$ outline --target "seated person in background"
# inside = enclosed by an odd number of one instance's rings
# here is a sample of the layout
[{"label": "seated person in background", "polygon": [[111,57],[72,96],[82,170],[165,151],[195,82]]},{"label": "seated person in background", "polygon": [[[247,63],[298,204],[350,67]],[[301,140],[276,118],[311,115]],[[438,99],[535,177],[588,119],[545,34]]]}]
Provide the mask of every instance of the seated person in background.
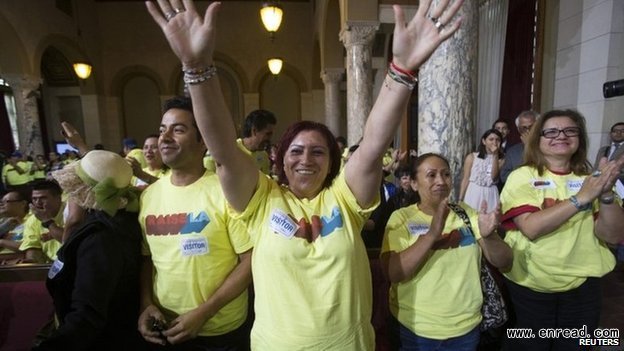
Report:
[{"label": "seated person in background", "polygon": [[24,223],[29,210],[28,199],[23,193],[16,191],[11,191],[4,195],[0,201],[0,260],[9,259],[22,258],[23,254],[19,249],[23,239]]},{"label": "seated person in background", "polygon": [[[77,227],[58,252],[58,257],[54,262],[48,274],[47,287],[53,299],[58,325],[56,329],[32,350],[140,350],[143,343],[136,325],[139,312],[139,284],[141,231],[137,220],[138,204],[138,194],[134,194],[130,188],[131,168],[121,156],[110,151],[97,150],[87,153],[81,160],[51,174],[69,196],[68,201],[78,205],[87,212],[86,220]],[[93,189],[112,191],[115,195],[107,197],[100,197]]]},{"label": "seated person in background", "polygon": [[499,201],[499,192],[496,184],[499,179],[499,171],[504,162],[504,154],[500,146],[501,139],[501,135],[496,129],[488,129],[482,136],[476,152],[467,155],[463,167],[463,176],[460,189],[460,195],[459,200],[464,202],[475,210],[479,209],[483,201],[487,202],[488,206],[488,211],[492,211],[497,205]]},{"label": "seated person in background", "polygon": [[411,182],[411,172],[409,166],[399,168],[395,173],[395,177],[399,179],[399,186],[395,194],[389,199],[390,213],[397,209],[409,206],[417,202],[418,198],[417,193],[412,189]]},{"label": "seated person in background", "polygon": [[30,207],[32,214],[26,221],[24,225],[24,237],[19,249],[25,253],[25,262],[44,263],[50,262],[56,259],[56,254],[61,245],[64,229],[64,219],[63,214],[65,206],[62,200],[62,191],[58,184],[53,181],[45,180],[33,184]]},{"label": "seated person in background", "polygon": [[143,151],[139,148],[137,143],[134,138],[124,138],[123,141],[123,155],[128,159],[134,159],[138,161],[141,166],[141,169],[147,167],[147,163],[144,156]]},{"label": "seated person in background", "polygon": [[132,157],[127,157],[128,161],[132,167],[134,176],[132,180],[132,185],[138,188],[143,189],[157,180],[163,175],[165,174],[168,168],[164,164],[161,157],[160,152],[158,149],[158,140],[159,136],[155,134],[146,137],[143,147],[143,153],[148,166],[144,168],[140,168],[140,164],[139,161]]},{"label": "seated person in background", "polygon": [[500,214],[500,206],[487,214],[485,201],[479,212],[467,207],[449,203],[448,199],[452,186],[452,177],[448,160],[438,154],[424,154],[414,162],[412,170],[412,184],[419,196],[419,203],[394,211],[387,224],[380,257],[387,276],[392,284],[389,295],[390,311],[394,318],[390,321],[390,342],[396,349],[413,350],[475,351],[479,340],[483,296],[480,277],[482,254],[495,267],[502,268],[510,266],[512,259],[511,249],[499,236],[496,231]]}]

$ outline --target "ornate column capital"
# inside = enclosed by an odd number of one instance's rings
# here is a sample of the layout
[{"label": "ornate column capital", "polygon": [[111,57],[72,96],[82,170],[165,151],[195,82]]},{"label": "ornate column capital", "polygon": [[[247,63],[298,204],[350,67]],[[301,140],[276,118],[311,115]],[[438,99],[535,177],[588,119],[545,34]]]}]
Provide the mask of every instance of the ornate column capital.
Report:
[{"label": "ornate column capital", "polygon": [[339,36],[345,47],[347,47],[358,45],[370,46],[377,31],[379,27],[379,21],[348,21],[345,27],[341,31]]},{"label": "ornate column capital", "polygon": [[323,81],[324,85],[341,82],[343,78],[345,73],[345,69],[343,68],[326,68],[321,72],[320,76]]},{"label": "ornate column capital", "polygon": [[12,89],[15,95],[21,93],[23,98],[27,98],[29,93],[39,89],[39,87],[43,82],[42,78],[34,76],[27,75],[11,74],[3,74],[3,77]]}]

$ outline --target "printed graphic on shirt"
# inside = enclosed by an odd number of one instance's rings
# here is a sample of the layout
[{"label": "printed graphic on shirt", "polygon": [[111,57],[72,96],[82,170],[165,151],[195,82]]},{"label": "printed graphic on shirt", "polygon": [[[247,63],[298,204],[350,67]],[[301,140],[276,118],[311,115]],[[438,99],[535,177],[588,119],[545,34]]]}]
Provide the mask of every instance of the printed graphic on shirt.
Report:
[{"label": "printed graphic on shirt", "polygon": [[196,233],[200,233],[210,222],[210,218],[205,211],[200,211],[195,213],[181,213],[161,215],[147,215],[145,219],[145,229],[146,235],[172,235]]},{"label": "printed graphic on shirt", "polygon": [[442,238],[435,243],[432,248],[434,250],[441,250],[455,248],[472,245],[476,243],[474,236],[468,228],[463,227],[458,230],[457,229],[453,230],[448,234],[443,234]]},{"label": "printed graphic on shirt", "polygon": [[294,217],[279,210],[274,210],[270,218],[269,223],[270,228],[276,233],[280,234],[288,238],[296,237],[303,238],[311,242],[315,240],[319,236],[324,237],[329,235],[339,228],[343,227],[343,219],[339,207],[335,206],[332,210],[330,216],[321,216],[313,215],[309,222],[304,217],[295,222]]}]

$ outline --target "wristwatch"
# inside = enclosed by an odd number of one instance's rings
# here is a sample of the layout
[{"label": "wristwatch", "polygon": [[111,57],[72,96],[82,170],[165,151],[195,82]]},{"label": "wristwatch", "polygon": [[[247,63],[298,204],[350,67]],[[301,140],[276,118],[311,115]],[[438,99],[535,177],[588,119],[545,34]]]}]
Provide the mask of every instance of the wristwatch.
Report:
[{"label": "wristwatch", "polygon": [[52,219],[45,221],[41,223],[43,227],[47,229],[48,228],[53,224],[56,222]]},{"label": "wristwatch", "polygon": [[608,193],[610,194],[604,195],[604,194],[600,196],[600,203],[606,205],[613,204],[615,199],[615,196],[613,192]]}]

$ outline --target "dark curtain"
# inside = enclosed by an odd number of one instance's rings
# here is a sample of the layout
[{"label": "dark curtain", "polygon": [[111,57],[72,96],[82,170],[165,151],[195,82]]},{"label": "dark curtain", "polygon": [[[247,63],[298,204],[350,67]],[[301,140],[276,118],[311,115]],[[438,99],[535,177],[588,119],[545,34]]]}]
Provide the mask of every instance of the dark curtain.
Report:
[{"label": "dark curtain", "polygon": [[535,32],[536,0],[510,0],[508,13],[501,93],[500,108],[500,116],[509,122],[511,131],[508,137],[512,143],[520,142],[519,135],[515,127],[515,119],[520,112],[531,109],[532,68],[534,61],[534,40]]},{"label": "dark curtain", "polygon": [[4,151],[8,154],[12,153],[15,149],[14,141],[11,132],[11,128],[4,98],[6,92],[0,91],[0,151]]}]

